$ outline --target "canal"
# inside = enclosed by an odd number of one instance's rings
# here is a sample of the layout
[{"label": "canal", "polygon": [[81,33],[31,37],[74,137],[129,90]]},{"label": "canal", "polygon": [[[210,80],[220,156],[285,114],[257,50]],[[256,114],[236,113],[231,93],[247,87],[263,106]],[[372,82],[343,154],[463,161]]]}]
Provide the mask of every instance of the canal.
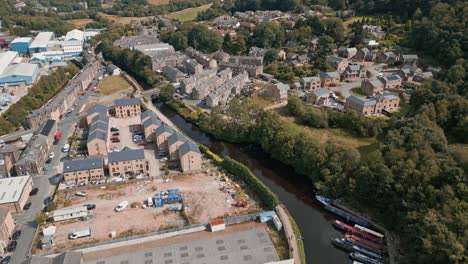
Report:
[{"label": "canal", "polygon": [[307,263],[332,264],[339,264],[348,263],[348,257],[346,253],[335,248],[330,242],[331,238],[342,235],[332,227],[331,223],[332,217],[324,212],[314,200],[313,196],[314,192],[311,182],[306,179],[302,176],[294,172],[293,168],[272,159],[259,148],[246,145],[232,144],[217,140],[209,136],[192,124],[186,121],[174,111],[166,106],[157,104],[157,106],[161,111],[165,115],[178,127],[187,135],[196,141],[209,147],[212,151],[221,156],[227,155],[241,162],[252,170],[253,173],[278,196],[280,201],[285,204],[297,223],[301,231],[304,241]]}]

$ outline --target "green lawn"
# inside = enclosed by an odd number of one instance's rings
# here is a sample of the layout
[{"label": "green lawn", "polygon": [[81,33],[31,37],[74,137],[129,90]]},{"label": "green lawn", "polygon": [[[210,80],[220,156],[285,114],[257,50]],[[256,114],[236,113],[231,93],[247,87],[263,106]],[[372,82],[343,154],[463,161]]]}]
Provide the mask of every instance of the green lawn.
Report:
[{"label": "green lawn", "polygon": [[356,87],[351,89],[351,93],[355,96],[367,96],[367,94],[362,91],[361,87]]},{"label": "green lawn", "polygon": [[198,7],[185,9],[180,11],[168,14],[164,17],[171,19],[177,20],[181,22],[186,22],[195,20],[199,12],[204,11],[210,8],[212,4],[209,4]]},{"label": "green lawn", "polygon": [[116,92],[127,89],[131,87],[130,85],[123,77],[119,76],[107,76],[103,78],[104,79],[100,82],[99,87],[100,92],[99,96],[103,96],[115,93]]}]

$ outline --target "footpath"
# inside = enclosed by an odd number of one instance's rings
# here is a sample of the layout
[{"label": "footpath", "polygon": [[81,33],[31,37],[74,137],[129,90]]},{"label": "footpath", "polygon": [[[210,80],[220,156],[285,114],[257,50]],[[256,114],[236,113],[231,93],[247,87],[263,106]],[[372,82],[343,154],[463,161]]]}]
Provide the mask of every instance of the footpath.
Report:
[{"label": "footpath", "polygon": [[289,218],[288,215],[285,210],[282,206],[278,205],[276,208],[276,210],[279,216],[283,223],[283,227],[285,231],[287,237],[290,250],[290,257],[294,259],[294,264],[301,264],[301,258],[297,241],[297,238],[294,233],[294,230],[291,223]]}]

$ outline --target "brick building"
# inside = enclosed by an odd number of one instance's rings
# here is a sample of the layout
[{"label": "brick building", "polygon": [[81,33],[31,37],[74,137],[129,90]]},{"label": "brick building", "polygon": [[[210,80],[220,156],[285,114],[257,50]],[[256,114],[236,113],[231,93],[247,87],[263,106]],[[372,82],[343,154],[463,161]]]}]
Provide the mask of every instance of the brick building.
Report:
[{"label": "brick building", "polygon": [[148,162],[145,157],[144,149],[138,149],[136,150],[126,150],[118,152],[113,152],[109,153],[108,157],[109,177],[126,176],[134,176],[142,174],[148,177],[149,166]]},{"label": "brick building", "polygon": [[66,161],[63,164],[63,177],[64,181],[68,184],[73,183],[77,184],[82,182],[87,183],[91,181],[95,181],[100,179],[104,176],[103,161],[102,157],[93,157],[95,158],[90,158],[82,160],[78,160]]},{"label": "brick building", "polygon": [[115,100],[114,106],[115,108],[115,114],[117,118],[126,118],[135,116],[139,116],[141,113],[140,100],[135,98],[125,98],[123,99],[119,99]]}]

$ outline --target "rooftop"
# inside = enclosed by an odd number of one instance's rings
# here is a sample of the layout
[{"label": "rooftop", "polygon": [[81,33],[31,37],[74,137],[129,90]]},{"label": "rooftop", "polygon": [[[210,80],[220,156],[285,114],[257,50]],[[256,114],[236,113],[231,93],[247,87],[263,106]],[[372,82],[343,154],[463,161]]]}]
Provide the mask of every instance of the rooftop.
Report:
[{"label": "rooftop", "polygon": [[187,140],[181,133],[177,132],[173,134],[168,138],[168,144],[171,145],[179,141],[184,142],[188,141]]},{"label": "rooftop", "polygon": [[122,98],[124,99],[119,99],[115,100],[115,101],[114,105],[117,106],[136,105],[138,105],[140,104],[140,100],[136,98]]},{"label": "rooftop", "polygon": [[53,32],[40,32],[31,44],[29,48],[45,48],[50,40],[53,38],[54,34]]},{"label": "rooftop", "polygon": [[161,126],[157,128],[156,133],[157,136],[163,134],[165,132],[170,133],[170,134],[174,133],[174,131],[170,126],[166,124],[162,124]]},{"label": "rooftop", "polygon": [[97,129],[89,134],[87,141],[88,143],[95,139],[107,140],[107,132],[103,132],[102,130]]},{"label": "rooftop", "polygon": [[108,154],[108,164],[117,162],[134,160],[145,159],[144,149],[138,149],[136,150],[128,150],[117,152],[112,152]]},{"label": "rooftop", "polygon": [[386,76],[382,78],[387,81],[392,81],[399,80],[402,78],[398,75],[389,75],[391,76]]},{"label": "rooftop", "polygon": [[0,179],[0,204],[10,203],[19,201],[20,198],[25,188],[31,177],[32,176],[17,176],[19,177],[15,177]]},{"label": "rooftop", "polygon": [[38,65],[36,64],[24,63],[20,63],[18,64],[10,65],[0,74],[0,78],[2,78],[14,75],[21,76],[33,76],[38,70]]},{"label": "rooftop", "polygon": [[52,119],[48,119],[42,128],[40,132],[41,135],[48,136],[51,132],[53,127],[56,122],[56,121]]},{"label": "rooftop", "polygon": [[0,74],[14,61],[18,54],[17,52],[11,51],[0,52]]},{"label": "rooftop", "polygon": [[96,157],[94,158],[90,158],[82,160],[78,160],[66,161],[63,164],[63,173],[72,172],[87,170],[98,169],[103,167],[103,161],[101,157]]},{"label": "rooftop", "polygon": [[200,153],[199,147],[194,143],[190,141],[186,141],[179,149],[179,153],[180,155],[184,155],[190,152],[191,151],[198,153]]},{"label": "rooftop", "polygon": [[76,29],[74,29],[66,33],[65,39],[66,41],[71,40],[76,40],[83,41],[84,39],[84,32],[80,30]]},{"label": "rooftop", "polygon": [[318,97],[331,93],[332,92],[328,89],[326,88],[323,88],[319,89],[313,92],[313,94],[317,96]]},{"label": "rooftop", "polygon": [[359,105],[364,106],[372,106],[376,104],[376,100],[374,99],[368,100],[364,100],[355,96],[351,95],[345,100],[349,100]]},{"label": "rooftop", "polygon": [[103,105],[98,104],[93,106],[87,111],[87,115],[90,115],[94,113],[98,113],[100,114],[107,115],[108,108],[107,107]]}]

